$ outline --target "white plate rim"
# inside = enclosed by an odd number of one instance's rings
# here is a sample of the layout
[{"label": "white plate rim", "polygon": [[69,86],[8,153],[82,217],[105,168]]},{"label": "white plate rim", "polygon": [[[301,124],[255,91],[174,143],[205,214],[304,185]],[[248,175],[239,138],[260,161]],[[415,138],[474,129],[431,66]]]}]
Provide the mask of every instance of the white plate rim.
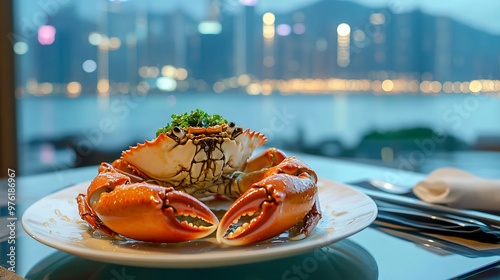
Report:
[{"label": "white plate rim", "polygon": [[[328,245],[332,243],[350,236],[366,228],[375,220],[377,213],[377,207],[371,198],[362,192],[344,184],[322,179],[319,184],[327,185],[325,188],[333,186],[340,191],[349,193],[348,197],[357,197],[355,203],[359,203],[358,207],[362,208],[363,212],[352,217],[336,216],[336,222],[340,219],[343,225],[336,224],[332,232],[321,232],[316,239],[312,238],[317,230],[326,230],[319,225],[311,236],[303,240],[290,242],[271,247],[247,245],[234,250],[226,250],[222,247],[200,254],[141,254],[134,252],[119,252],[93,249],[77,242],[61,242],[61,238],[52,233],[44,232],[43,224],[48,222],[38,221],[33,219],[45,213],[42,206],[51,201],[63,203],[75,197],[79,192],[84,191],[90,182],[82,182],[46,196],[33,204],[24,212],[21,223],[24,229],[31,237],[43,244],[70,254],[89,259],[116,264],[164,268],[194,268],[213,267],[242,264],[270,260],[305,253]],[[325,218],[325,214],[331,214],[339,209],[329,210],[329,204],[322,203],[321,207],[324,215],[322,222]],[[324,191],[320,188],[320,200],[322,200],[322,192],[331,195],[332,190]],[[64,206],[54,205],[53,211]],[[340,225],[344,230],[339,233],[337,229]],[[95,243],[103,241],[96,238]],[[73,205],[77,208],[76,201]],[[185,246],[190,246],[188,241]],[[353,209],[344,209],[348,211]],[[42,234],[36,233],[42,231]]]}]

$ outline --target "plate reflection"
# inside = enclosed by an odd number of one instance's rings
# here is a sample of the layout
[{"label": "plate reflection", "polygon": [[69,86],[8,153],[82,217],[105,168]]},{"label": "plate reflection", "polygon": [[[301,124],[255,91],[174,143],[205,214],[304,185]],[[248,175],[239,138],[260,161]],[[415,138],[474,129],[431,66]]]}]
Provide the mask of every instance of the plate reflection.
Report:
[{"label": "plate reflection", "polygon": [[43,280],[72,279],[77,280],[82,279],[131,280],[164,278],[175,279],[239,279],[243,280],[268,279],[298,280],[303,279],[365,279],[369,280],[378,278],[378,269],[376,261],[366,250],[348,239],[345,239],[306,254],[259,263],[222,267],[199,269],[172,269],[150,268],[127,266],[104,263],[85,259],[64,253],[59,251],[49,256],[31,268],[25,277],[30,280],[45,279]]}]

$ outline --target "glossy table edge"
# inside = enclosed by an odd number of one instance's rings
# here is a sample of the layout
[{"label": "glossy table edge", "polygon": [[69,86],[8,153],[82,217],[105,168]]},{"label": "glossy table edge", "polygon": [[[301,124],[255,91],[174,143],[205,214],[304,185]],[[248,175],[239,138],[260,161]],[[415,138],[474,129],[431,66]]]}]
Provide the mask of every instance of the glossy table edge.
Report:
[{"label": "glossy table edge", "polygon": [[[86,167],[69,170],[61,170],[50,173],[17,178],[17,187],[19,207],[17,210],[18,222],[24,211],[30,206],[21,202],[25,200],[33,203],[49,194],[73,184],[90,180],[96,175],[97,166]],[[297,155],[317,171],[319,177],[342,182],[357,180],[371,176],[378,176],[389,173],[394,171],[388,168],[337,160],[321,157],[306,155]],[[495,260],[486,262],[460,274],[454,275],[450,275],[450,278],[462,279],[468,277],[477,277],[473,279],[484,279],[479,275],[482,270],[487,277],[491,276],[487,273],[493,271],[499,272],[496,268],[500,262],[500,256]],[[367,240],[363,240],[363,232],[373,231],[375,230],[370,228],[349,238],[349,239],[362,245]],[[405,176],[412,180],[417,180],[423,176],[420,174],[406,172]],[[21,272],[19,270],[20,275],[25,274],[33,264],[25,264]],[[30,238],[27,236],[23,236],[24,233],[19,222],[17,229],[21,238]],[[28,192],[23,189],[27,187],[36,188],[36,191]],[[0,181],[0,187],[6,187],[5,178]],[[331,170],[336,167],[339,170]],[[55,250],[49,249],[52,253]],[[346,172],[349,168],[351,172]],[[4,200],[3,196],[0,201]],[[38,246],[45,246],[41,244]]]}]

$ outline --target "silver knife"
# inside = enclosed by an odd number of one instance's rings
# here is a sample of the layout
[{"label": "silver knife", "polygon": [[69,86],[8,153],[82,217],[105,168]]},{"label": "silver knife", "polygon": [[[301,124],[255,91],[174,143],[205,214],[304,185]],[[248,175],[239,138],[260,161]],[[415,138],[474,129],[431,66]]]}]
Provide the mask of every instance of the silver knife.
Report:
[{"label": "silver knife", "polygon": [[461,217],[464,219],[474,219],[483,223],[492,228],[499,230],[500,228],[500,216],[473,210],[467,210],[451,208],[443,205],[433,204],[422,201],[421,200],[409,197],[391,194],[364,188],[365,187],[354,185],[357,183],[346,183],[351,187],[364,193],[373,199],[390,202],[395,204],[428,211],[432,211],[435,213],[442,213]]}]

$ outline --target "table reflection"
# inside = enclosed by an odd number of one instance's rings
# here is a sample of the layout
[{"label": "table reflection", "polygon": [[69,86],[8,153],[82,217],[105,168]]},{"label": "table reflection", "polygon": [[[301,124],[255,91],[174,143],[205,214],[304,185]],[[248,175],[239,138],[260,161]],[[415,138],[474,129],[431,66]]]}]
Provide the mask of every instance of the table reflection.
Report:
[{"label": "table reflection", "polygon": [[466,257],[473,258],[493,256],[497,256],[500,255],[500,249],[497,243],[479,242],[481,241],[470,240],[450,235],[444,235],[433,233],[428,233],[405,229],[396,225],[393,225],[379,221],[375,221],[371,227],[375,228],[380,231],[395,237],[409,242],[416,245],[425,250],[442,256],[458,254]]},{"label": "table reflection", "polygon": [[171,269],[149,268],[110,264],[81,258],[58,251],[50,255],[32,267],[26,275],[26,279],[49,279],[53,280],[62,279],[66,280],[70,275],[73,280],[84,279],[155,279],[159,277],[167,277],[171,279],[193,279],[197,278],[210,279],[232,279],[236,277],[241,280],[250,279],[288,279],[292,280],[299,279],[378,279],[378,266],[372,255],[353,241],[346,239],[308,253],[266,262],[233,266],[202,269]]}]

